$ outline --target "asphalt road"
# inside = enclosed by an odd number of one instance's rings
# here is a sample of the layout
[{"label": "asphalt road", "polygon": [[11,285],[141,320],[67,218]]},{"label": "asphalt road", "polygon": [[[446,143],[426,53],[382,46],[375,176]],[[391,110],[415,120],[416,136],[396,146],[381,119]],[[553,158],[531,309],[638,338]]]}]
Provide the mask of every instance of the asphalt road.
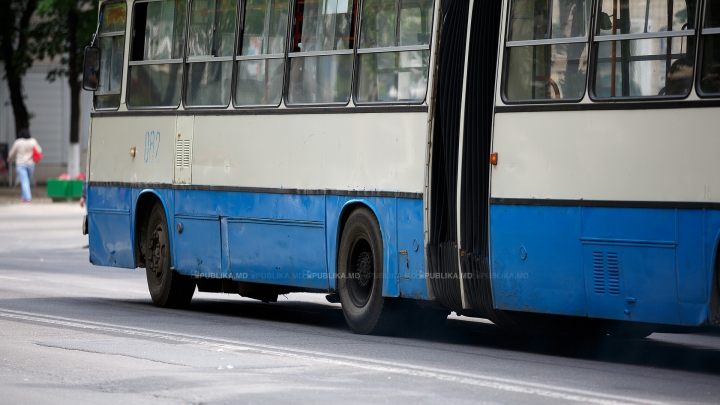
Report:
[{"label": "asphalt road", "polygon": [[453,316],[436,336],[421,338],[360,336],[352,334],[345,324],[340,307],[326,302],[323,295],[291,294],[270,305],[232,295],[197,293],[189,310],[166,310],[153,307],[146,288],[144,271],[98,267],[88,264],[87,239],[79,233],[83,211],[74,204],[34,204],[26,205],[0,205],[0,404],[150,403],[155,404],[264,404],[289,403],[336,404],[352,403],[433,404],[443,403],[494,404],[561,404],[570,403],[619,404],[720,403],[720,334],[654,334],[645,340],[588,342],[523,337],[504,331],[489,323]]}]

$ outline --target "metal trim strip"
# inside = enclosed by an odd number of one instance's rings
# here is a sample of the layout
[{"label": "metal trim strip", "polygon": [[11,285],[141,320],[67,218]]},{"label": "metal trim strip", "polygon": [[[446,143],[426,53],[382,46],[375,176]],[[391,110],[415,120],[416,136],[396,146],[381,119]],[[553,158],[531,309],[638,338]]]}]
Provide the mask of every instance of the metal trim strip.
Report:
[{"label": "metal trim strip", "polygon": [[318,228],[324,228],[324,223],[320,221],[306,221],[283,219],[262,218],[246,217],[227,217],[227,223],[247,223],[268,225],[291,226],[303,227]]},{"label": "metal trim strip", "polygon": [[87,209],[88,214],[101,214],[122,215],[128,215],[130,214],[130,210],[117,209],[105,208],[91,208],[93,209],[88,208],[88,211]]},{"label": "metal trim strip", "polygon": [[590,103],[570,103],[538,104],[511,105],[495,106],[494,113],[535,112],[562,111],[593,111],[616,110],[642,110],[665,109],[694,108],[711,108],[720,107],[720,100],[695,100],[669,101],[666,99],[656,100],[650,99],[639,102],[635,100],[631,101],[625,101],[617,99],[611,99]]},{"label": "metal trim strip", "polygon": [[230,56],[227,56],[219,57],[207,55],[208,56],[189,56],[187,59],[187,63],[206,62],[223,62],[232,61],[234,57]]},{"label": "metal trim strip", "polygon": [[543,39],[533,40],[511,41],[506,42],[506,47],[520,47],[527,46],[550,45],[562,44],[577,43],[585,43],[589,42],[589,36],[584,36],[582,37],[560,38]]},{"label": "metal trim strip", "polygon": [[646,240],[624,239],[596,238],[582,237],[579,239],[583,244],[594,245],[620,245],[635,246],[639,245],[649,247],[673,248],[679,244],[675,241],[661,240]]},{"label": "metal trim strip", "polygon": [[204,116],[239,115],[291,115],[314,114],[347,114],[370,113],[428,113],[428,105],[385,105],[381,106],[329,107],[303,107],[281,108],[274,107],[269,108],[265,107],[258,107],[241,109],[187,110],[168,110],[175,107],[168,107],[164,109],[154,108],[145,108],[135,107],[129,111],[111,111],[113,112],[96,111],[91,113],[91,117],[95,118],[104,117],[128,117],[151,116],[187,115]]},{"label": "metal trim strip", "polygon": [[555,199],[508,198],[503,198],[494,197],[490,198],[490,205],[512,205],[535,206],[578,207],[597,207],[620,208],[647,208],[670,209],[707,209],[720,210],[720,203],[710,202],[674,201],[634,201],[628,200],[624,201],[616,200],[577,200]]},{"label": "metal trim strip", "polygon": [[282,59],[284,58],[284,54],[261,54],[259,55],[237,55],[235,58],[236,61],[253,60],[277,59]]},{"label": "metal trim strip", "polygon": [[620,41],[629,40],[651,39],[675,37],[694,36],[696,31],[694,30],[674,31],[670,31],[654,33],[617,34],[615,35],[596,35],[594,38],[594,42]]},{"label": "metal trim strip", "polygon": [[411,46],[399,46],[389,47],[367,48],[359,48],[357,52],[359,54],[382,53],[396,52],[419,51],[425,51],[430,50],[430,45],[413,45]]},{"label": "metal trim strip", "polygon": [[297,52],[287,54],[289,58],[308,57],[330,56],[343,55],[353,55],[353,49],[343,50],[319,51]]},{"label": "metal trim strip", "polygon": [[720,34],[720,28],[705,28],[701,29],[701,35],[707,35]]},{"label": "metal trim strip", "polygon": [[159,60],[153,60],[133,61],[129,61],[129,66],[133,66],[154,65],[175,64],[179,64],[183,62],[183,60],[181,59],[163,59]]},{"label": "metal trim strip", "polygon": [[369,197],[391,197],[413,199],[423,199],[423,193],[395,191],[390,191],[348,190],[324,189],[299,189],[277,188],[231,186],[197,185],[184,185],[164,183],[118,182],[88,181],[88,187],[119,187],[130,188],[153,189],[189,190],[212,191],[222,191],[256,193],[279,194],[308,195],[323,195]]}]

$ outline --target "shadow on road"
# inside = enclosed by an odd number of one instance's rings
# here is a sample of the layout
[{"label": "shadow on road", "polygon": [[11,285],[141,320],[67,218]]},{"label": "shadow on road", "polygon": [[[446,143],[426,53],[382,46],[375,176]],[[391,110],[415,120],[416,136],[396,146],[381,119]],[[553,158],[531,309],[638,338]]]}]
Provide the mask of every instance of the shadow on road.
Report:
[{"label": "shadow on road", "polygon": [[[604,339],[600,340],[577,340],[542,337],[528,337],[505,330],[495,325],[454,319],[449,319],[441,331],[431,336],[409,338],[405,337],[397,337],[399,345],[405,339],[460,345],[490,347],[496,349],[526,352],[530,353],[623,364],[666,368],[671,369],[716,374],[720,374],[720,351],[661,341],[652,338],[631,340]],[[217,314],[284,323],[299,324],[343,330],[352,333],[346,325],[341,309],[320,304],[292,301],[269,304],[241,301],[222,301],[196,300],[191,304],[190,311]]]},{"label": "shadow on road", "polygon": [[[165,329],[167,325],[202,325],[205,331],[208,326],[234,327],[235,322],[242,320],[256,320],[266,327],[275,328],[286,333],[301,332],[307,334],[336,335],[351,334],[339,307],[299,301],[283,301],[271,304],[249,301],[195,298],[187,310],[172,310],[153,307],[148,299],[127,300],[96,298],[58,298],[12,299],[0,300],[0,308],[29,311],[94,321],[120,323],[127,326],[138,326]],[[371,342],[375,339],[382,339],[383,344],[413,345],[420,348],[431,345],[433,350],[463,351],[472,357],[474,348],[480,347],[511,351],[621,364],[663,368],[720,375],[720,351],[662,340],[664,335],[652,335],[649,339],[627,340],[606,339],[589,341],[540,337],[528,337],[502,329],[493,324],[449,319],[442,330],[432,336],[383,338],[363,336],[357,336],[360,341]],[[100,318],[98,314],[114,313],[118,318]],[[92,307],[91,317],[86,316],[83,308]],[[706,335],[707,339],[720,340],[718,335]],[[142,324],[134,321],[128,325],[127,320],[143,319]],[[54,313],[48,313],[47,308],[54,308]],[[440,348],[438,343],[448,345]]]},{"label": "shadow on road", "polygon": [[683,344],[657,340],[657,334],[645,339],[581,339],[557,338],[519,335],[505,330],[495,325],[449,320],[438,340],[449,343],[475,345],[499,349],[573,358],[631,365],[646,366],[713,374],[720,374],[720,351]]}]

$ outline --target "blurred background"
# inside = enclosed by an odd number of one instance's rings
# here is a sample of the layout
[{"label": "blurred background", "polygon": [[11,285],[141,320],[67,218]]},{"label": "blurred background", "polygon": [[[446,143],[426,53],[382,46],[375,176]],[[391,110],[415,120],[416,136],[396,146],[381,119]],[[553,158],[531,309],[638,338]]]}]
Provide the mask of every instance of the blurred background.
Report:
[{"label": "blurred background", "polygon": [[[43,159],[37,164],[33,180],[38,184],[45,184],[48,178],[55,178],[64,173],[74,177],[85,171],[86,156],[90,114],[92,106],[92,94],[81,90],[81,71],[83,47],[90,45],[97,21],[98,0],[0,0],[0,104],[0,154],[4,160],[20,128],[29,128],[33,137],[37,139],[43,150]],[[5,165],[0,165],[0,187],[8,187],[10,183],[10,172]]]}]

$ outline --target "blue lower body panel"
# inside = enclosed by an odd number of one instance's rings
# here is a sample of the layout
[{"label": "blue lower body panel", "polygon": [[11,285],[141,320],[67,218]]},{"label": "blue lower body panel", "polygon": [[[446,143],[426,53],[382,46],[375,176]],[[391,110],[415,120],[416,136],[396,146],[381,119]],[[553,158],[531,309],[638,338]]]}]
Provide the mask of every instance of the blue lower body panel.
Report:
[{"label": "blue lower body panel", "polygon": [[129,268],[135,268],[134,253],[132,234],[131,207],[132,195],[131,189],[113,188],[106,188],[94,189],[90,188],[88,192],[88,201],[94,201],[95,205],[88,204],[88,223],[90,262],[96,265]]},{"label": "blue lower body panel", "polygon": [[162,189],[156,190],[143,190],[136,188],[101,187],[89,186],[88,207],[90,223],[90,247],[91,261],[99,265],[134,268],[135,251],[134,236],[136,202],[141,193],[152,192],[161,198],[165,206],[171,234],[172,258],[173,267],[182,274],[332,291],[337,286],[335,280],[340,217],[353,204],[364,204],[373,210],[380,224],[384,247],[384,295],[427,299],[424,259],[422,200],[388,197],[353,197],[347,196]]},{"label": "blue lower body panel", "polygon": [[534,206],[528,205],[491,205],[490,220],[493,299],[498,309],[679,325],[699,325],[707,322],[715,250],[720,232],[720,211],[709,210],[634,208]]}]

